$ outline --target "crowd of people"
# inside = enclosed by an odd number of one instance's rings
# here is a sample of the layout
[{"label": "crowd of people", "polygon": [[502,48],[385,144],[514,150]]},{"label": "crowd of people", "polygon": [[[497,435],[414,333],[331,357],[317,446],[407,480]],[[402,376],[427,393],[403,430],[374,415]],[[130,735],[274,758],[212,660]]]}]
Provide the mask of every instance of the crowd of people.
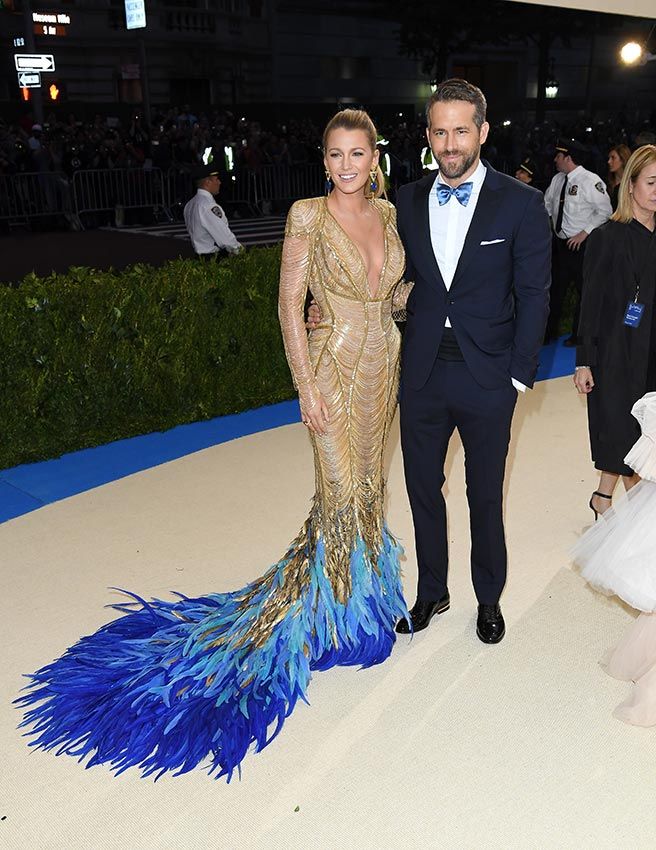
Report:
[{"label": "crowd of people", "polygon": [[233,166],[257,171],[264,165],[295,165],[321,161],[319,129],[309,120],[292,120],[286,125],[265,127],[258,121],[236,116],[228,111],[194,114],[189,106],[156,112],[149,123],[136,110],[127,121],[98,114],[90,121],[81,121],[73,112],[64,118],[51,113],[42,124],[34,123],[30,114],[13,124],[0,120],[0,174],[52,171],[61,171],[69,175],[81,169],[146,168],[190,167],[199,163],[205,150],[210,147],[222,155],[226,147],[231,149]]},{"label": "crowd of people", "polygon": [[[0,119],[0,175],[31,172],[58,171],[70,176],[79,169],[151,168],[189,168],[200,163],[205,150],[210,147],[221,167],[258,173],[264,166],[296,166],[321,163],[321,128],[310,118],[291,117],[278,123],[262,121],[226,110],[196,111],[186,105],[156,110],[148,123],[137,110],[126,120],[97,114],[92,120],[83,121],[73,112],[64,117],[50,112],[43,124],[35,123],[29,112],[13,124]],[[505,120],[492,125],[483,156],[497,169],[512,174],[521,162],[529,159],[535,166],[533,184],[544,190],[553,174],[553,147],[556,137],[578,138],[588,150],[588,167],[612,182],[619,163],[607,164],[611,150],[625,163],[631,149],[656,141],[656,114],[646,122],[628,120],[621,112],[610,119],[589,124],[582,120],[564,122],[552,119],[537,127],[529,120]],[[385,138],[390,167],[389,180],[392,190],[418,177],[423,169],[422,153],[426,148],[424,116],[413,118],[400,114],[390,121],[378,122],[380,138]],[[229,163],[225,157],[226,149],[230,149]]]}]

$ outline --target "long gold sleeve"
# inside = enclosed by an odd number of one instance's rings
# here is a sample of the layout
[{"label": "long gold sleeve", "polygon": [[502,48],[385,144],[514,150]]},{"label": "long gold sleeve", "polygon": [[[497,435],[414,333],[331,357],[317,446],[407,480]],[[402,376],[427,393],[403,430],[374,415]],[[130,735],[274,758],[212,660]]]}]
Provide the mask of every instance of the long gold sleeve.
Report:
[{"label": "long gold sleeve", "polygon": [[[407,318],[407,310],[406,312],[407,301],[415,281],[402,279],[396,283],[392,291],[392,303],[391,307],[393,319],[398,322],[404,322]],[[397,212],[395,207],[391,204],[385,203],[391,223],[396,233],[397,230]]]},{"label": "long gold sleeve", "polygon": [[406,321],[407,317],[407,301],[414,285],[414,281],[407,281],[401,280],[395,287],[393,291],[392,302],[392,315],[395,321]]},{"label": "long gold sleeve", "polygon": [[298,392],[302,414],[307,413],[318,401],[319,393],[310,359],[304,317],[304,308],[313,260],[313,242],[312,223],[316,214],[310,203],[301,201],[293,204],[288,216],[282,252],[278,311],[286,355],[294,384]]}]

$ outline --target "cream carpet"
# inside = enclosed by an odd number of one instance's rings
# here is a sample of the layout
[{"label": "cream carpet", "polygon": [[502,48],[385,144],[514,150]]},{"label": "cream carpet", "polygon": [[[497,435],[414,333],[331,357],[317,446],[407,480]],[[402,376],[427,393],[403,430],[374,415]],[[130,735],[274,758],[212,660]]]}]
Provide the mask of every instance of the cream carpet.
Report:
[{"label": "cream carpet", "polygon": [[[242,781],[213,781],[201,769],[183,777],[143,781],[135,770],[115,779],[103,766],[86,771],[73,759],[29,750],[15,727],[20,715],[9,705],[21,686],[21,673],[37,668],[113,616],[103,606],[120,598],[109,586],[125,587],[145,596],[165,595],[174,588],[190,595],[239,587],[280,557],[305,518],[313,488],[311,453],[302,426],[293,425],[218,446],[40,509],[0,526],[0,553],[5,599],[0,633],[3,648],[0,846],[16,850],[83,848],[87,850],[196,850],[222,848],[446,848],[450,850],[647,850],[655,845],[656,731],[624,726],[610,715],[629,687],[606,677],[596,660],[622,634],[632,615],[617,603],[594,595],[570,569],[566,551],[592,517],[585,504],[597,481],[589,459],[584,405],[567,378],[542,383],[517,402],[506,503],[510,577],[502,602],[509,634],[497,648],[481,645],[474,633],[475,602],[468,574],[468,519],[464,494],[462,449],[454,438],[448,464],[452,609],[411,641],[400,640],[389,662],[370,670],[339,669],[316,675],[310,689],[311,708],[300,704],[270,748],[245,760]],[[406,593],[413,602],[416,572],[411,522],[396,431],[389,449],[388,523],[406,545]]]}]

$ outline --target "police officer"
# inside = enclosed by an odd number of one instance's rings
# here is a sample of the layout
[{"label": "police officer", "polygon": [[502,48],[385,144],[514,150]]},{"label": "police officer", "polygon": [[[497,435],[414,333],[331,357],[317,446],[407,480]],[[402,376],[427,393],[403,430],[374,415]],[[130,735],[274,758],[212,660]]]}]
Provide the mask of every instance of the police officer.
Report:
[{"label": "police officer", "polygon": [[239,252],[244,248],[237,240],[229,226],[223,209],[217,204],[214,196],[218,194],[221,184],[217,165],[211,164],[195,166],[192,170],[192,176],[196,182],[197,188],[196,195],[184,206],[184,220],[194,248],[198,256],[203,258],[222,257]]},{"label": "police officer", "polygon": [[557,338],[563,302],[569,285],[572,280],[576,287],[576,303],[571,336],[563,343],[569,347],[576,345],[582,286],[582,277],[585,242],[591,231],[608,220],[612,212],[611,205],[604,182],[599,176],[583,167],[586,148],[574,139],[557,141],[555,160],[557,171],[545,194],[545,204],[551,219],[554,233],[550,309],[545,341]]},{"label": "police officer", "polygon": [[535,164],[530,158],[526,157],[522,161],[516,170],[514,177],[527,185],[534,185],[537,171]]}]

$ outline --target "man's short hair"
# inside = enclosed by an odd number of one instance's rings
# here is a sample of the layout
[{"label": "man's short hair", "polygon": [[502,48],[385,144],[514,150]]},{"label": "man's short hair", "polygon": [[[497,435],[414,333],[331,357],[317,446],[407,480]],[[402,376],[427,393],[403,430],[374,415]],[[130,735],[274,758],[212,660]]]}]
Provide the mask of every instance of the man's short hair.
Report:
[{"label": "man's short hair", "polygon": [[430,128],[430,112],[433,105],[438,102],[461,101],[471,103],[474,107],[474,122],[479,129],[486,120],[487,103],[483,92],[476,86],[463,79],[453,78],[444,81],[439,84],[426,105],[426,118],[427,124]]}]

